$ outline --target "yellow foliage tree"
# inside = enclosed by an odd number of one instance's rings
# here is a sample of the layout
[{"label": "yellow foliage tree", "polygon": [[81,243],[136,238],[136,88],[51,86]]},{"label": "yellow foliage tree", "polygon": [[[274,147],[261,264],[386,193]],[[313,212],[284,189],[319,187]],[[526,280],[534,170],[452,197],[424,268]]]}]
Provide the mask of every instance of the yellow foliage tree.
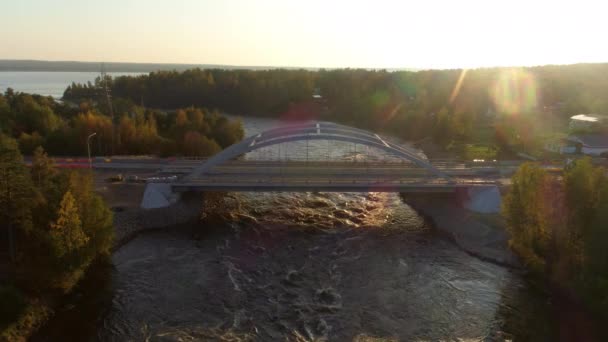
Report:
[{"label": "yellow foliage tree", "polygon": [[83,230],[82,223],[78,211],[75,199],[71,192],[68,190],[64,195],[61,201],[56,222],[51,223],[51,237],[57,256],[61,257],[72,253],[85,246],[89,239]]}]

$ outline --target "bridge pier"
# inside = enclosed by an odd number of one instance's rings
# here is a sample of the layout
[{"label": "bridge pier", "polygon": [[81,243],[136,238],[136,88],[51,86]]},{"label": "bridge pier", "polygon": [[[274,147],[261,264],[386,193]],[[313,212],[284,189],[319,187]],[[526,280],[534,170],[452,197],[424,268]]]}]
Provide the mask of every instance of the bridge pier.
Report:
[{"label": "bridge pier", "polygon": [[171,185],[168,183],[148,183],[146,187],[140,207],[139,224],[143,229],[154,228],[159,228],[191,222],[199,218],[204,200],[204,194],[191,192],[175,193],[171,190]]},{"label": "bridge pier", "polygon": [[496,214],[500,212],[501,204],[501,195],[498,186],[494,185],[480,186],[455,188],[453,192],[434,193],[430,192],[426,193],[407,193],[401,192],[400,194],[402,199],[409,204],[410,202],[416,204],[424,204],[424,206],[430,206],[435,202],[439,202],[443,203],[448,202],[455,206],[462,208],[474,213],[491,214]]},{"label": "bridge pier", "polygon": [[464,207],[473,212],[488,214],[491,213],[499,213],[501,209],[502,198],[498,186],[494,185],[495,186],[479,187],[472,187],[461,189],[464,193],[463,203]]}]

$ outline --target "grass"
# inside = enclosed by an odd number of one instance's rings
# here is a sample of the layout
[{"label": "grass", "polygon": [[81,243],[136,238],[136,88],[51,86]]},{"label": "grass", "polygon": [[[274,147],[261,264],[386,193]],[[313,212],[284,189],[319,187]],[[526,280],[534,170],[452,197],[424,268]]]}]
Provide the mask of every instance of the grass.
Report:
[{"label": "grass", "polygon": [[465,159],[470,160],[479,159],[486,160],[491,160],[496,159],[497,154],[497,150],[493,147],[470,144],[464,145],[464,155]]}]

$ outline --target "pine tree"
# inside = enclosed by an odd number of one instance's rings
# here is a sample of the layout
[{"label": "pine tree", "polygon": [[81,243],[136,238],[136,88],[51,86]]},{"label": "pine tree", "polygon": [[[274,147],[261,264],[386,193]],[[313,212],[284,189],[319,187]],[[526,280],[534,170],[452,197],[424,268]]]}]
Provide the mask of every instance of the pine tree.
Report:
[{"label": "pine tree", "polygon": [[78,209],[75,198],[69,190],[63,196],[58,213],[56,222],[51,224],[51,236],[56,254],[56,255],[60,257],[71,254],[81,248],[90,240],[83,230],[82,223],[78,213]]},{"label": "pine tree", "polygon": [[78,212],[81,219],[84,232],[90,239],[88,245],[86,253],[83,257],[91,260],[100,254],[108,254],[112,245],[114,235],[113,218],[112,213],[99,195],[94,192],[92,174],[87,172],[74,172],[70,174],[69,186],[70,190],[78,204]]}]

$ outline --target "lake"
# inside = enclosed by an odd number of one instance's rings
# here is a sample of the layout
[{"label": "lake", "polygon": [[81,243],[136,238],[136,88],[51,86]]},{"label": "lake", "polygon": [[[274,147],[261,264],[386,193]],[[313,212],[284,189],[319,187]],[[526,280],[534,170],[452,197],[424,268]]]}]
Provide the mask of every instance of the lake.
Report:
[{"label": "lake", "polygon": [[[72,82],[81,83],[85,83],[89,81],[93,82],[100,74],[100,72],[10,72],[0,72],[0,92],[4,93],[7,88],[12,88],[16,91],[34,94],[49,96],[59,99],[62,97],[65,90]],[[140,75],[143,73],[106,73],[111,76],[116,77],[126,75]]]}]

